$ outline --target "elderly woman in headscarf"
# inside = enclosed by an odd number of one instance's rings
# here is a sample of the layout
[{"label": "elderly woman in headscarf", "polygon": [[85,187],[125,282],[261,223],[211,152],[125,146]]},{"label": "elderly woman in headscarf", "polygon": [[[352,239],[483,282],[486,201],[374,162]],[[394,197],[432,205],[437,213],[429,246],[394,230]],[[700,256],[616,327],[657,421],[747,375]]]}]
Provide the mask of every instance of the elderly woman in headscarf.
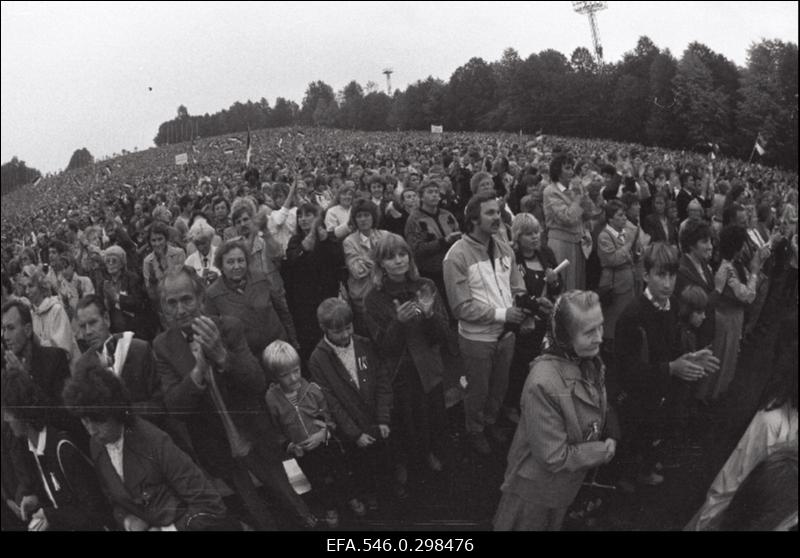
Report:
[{"label": "elderly woman in headscarf", "polygon": [[605,387],[605,368],[599,354],[603,333],[603,317],[598,296],[595,292],[573,290],[565,293],[558,299],[553,309],[546,348],[543,355],[535,360],[523,390],[521,401],[522,415],[510,449],[501,500],[494,521],[494,530],[559,530],[568,507],[573,502],[588,471],[611,461],[615,455],[618,433],[615,421],[610,419]]}]

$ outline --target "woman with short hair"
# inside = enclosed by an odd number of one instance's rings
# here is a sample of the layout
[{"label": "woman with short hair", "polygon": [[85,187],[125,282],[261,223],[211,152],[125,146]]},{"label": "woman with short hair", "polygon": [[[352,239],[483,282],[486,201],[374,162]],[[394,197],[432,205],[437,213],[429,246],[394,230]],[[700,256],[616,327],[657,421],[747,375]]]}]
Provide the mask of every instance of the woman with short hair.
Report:
[{"label": "woman with short hair", "polygon": [[74,364],[80,355],[80,351],[70,323],[70,320],[59,296],[54,294],[54,285],[48,276],[40,266],[29,265],[23,268],[20,280],[25,289],[25,294],[31,305],[33,331],[42,346],[60,348],[68,352],[70,364]]},{"label": "woman with short hair", "polygon": [[551,183],[544,189],[543,202],[545,221],[548,234],[548,245],[554,253],[558,262],[569,259],[570,265],[563,273],[565,289],[580,289],[585,286],[586,274],[586,257],[583,252],[582,243],[588,242],[583,226],[584,206],[590,202],[579,181],[573,182],[573,158],[567,155],[559,155],[552,160],[550,167],[550,175]]},{"label": "woman with short hair", "polygon": [[603,306],[605,339],[613,342],[617,320],[630,302],[636,298],[634,262],[634,244],[636,240],[636,234],[626,227],[627,221],[625,206],[619,200],[611,200],[604,208],[607,224],[597,236],[597,250],[602,268],[602,272],[598,288]]},{"label": "woman with short hair", "polygon": [[351,210],[355,195],[355,187],[351,184],[345,184],[337,192],[334,200],[334,204],[328,208],[325,214],[325,226],[328,231],[333,233],[337,239],[342,239],[348,236],[352,231],[350,226],[351,218]]},{"label": "woman with short hair", "polygon": [[371,202],[360,198],[353,206],[351,213],[350,227],[354,232],[345,238],[343,245],[345,264],[350,274],[347,283],[350,302],[354,315],[354,325],[357,333],[361,335],[368,335],[364,321],[364,299],[371,286],[371,274],[374,266],[374,262],[371,257],[372,249],[391,233],[376,229],[378,214],[377,207]]},{"label": "woman with short hair", "polygon": [[553,303],[562,290],[562,282],[559,274],[554,271],[556,266],[555,257],[550,249],[541,242],[541,223],[532,215],[523,213],[515,216],[512,221],[511,231],[516,260],[526,287],[526,297],[530,304],[535,304],[537,311],[531,314],[522,325],[517,335],[509,376],[509,385],[505,399],[505,405],[511,421],[517,423],[519,419],[518,408],[523,385],[528,374],[530,363],[541,353],[542,345]]},{"label": "woman with short hair", "polygon": [[293,345],[297,345],[293,325],[285,300],[275,292],[268,277],[264,274],[250,268],[251,256],[244,241],[233,239],[224,242],[217,250],[214,265],[221,270],[221,275],[208,288],[206,294],[206,311],[211,316],[230,316],[238,318],[244,325],[247,342],[252,353],[258,357],[267,345],[276,339],[289,340]]}]

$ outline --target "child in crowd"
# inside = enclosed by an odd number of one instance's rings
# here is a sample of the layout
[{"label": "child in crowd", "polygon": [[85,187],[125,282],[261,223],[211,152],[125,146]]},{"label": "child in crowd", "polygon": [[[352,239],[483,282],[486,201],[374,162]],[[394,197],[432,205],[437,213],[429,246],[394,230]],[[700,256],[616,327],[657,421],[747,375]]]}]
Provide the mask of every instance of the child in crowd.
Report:
[{"label": "child in crowd", "polygon": [[[280,443],[288,453],[297,458],[301,468],[309,479],[320,502],[326,509],[325,521],[329,527],[337,527],[339,523],[337,504],[353,494],[352,488],[341,445],[331,434],[335,427],[324,395],[319,385],[308,381],[301,376],[299,355],[291,345],[277,339],[266,347],[262,355],[262,365],[268,376],[276,377],[279,383],[271,385],[266,394],[266,404],[271,416],[281,433]],[[348,505],[357,516],[363,516],[365,512],[364,504],[356,498],[349,498]]]},{"label": "child in crowd", "polygon": [[322,388],[334,419],[346,444],[347,455],[351,457],[351,466],[357,478],[363,485],[363,492],[371,509],[377,509],[376,497],[378,486],[391,487],[390,479],[393,468],[389,444],[392,398],[391,381],[370,340],[353,334],[353,314],[348,304],[337,298],[330,298],[323,301],[318,308],[317,317],[324,336],[311,355],[309,362],[310,375]]},{"label": "child in crowd", "polygon": [[[705,347],[698,346],[698,340],[700,329],[705,321],[709,299],[705,291],[699,285],[690,285],[683,289],[679,298],[679,320],[678,324],[680,349],[681,354],[693,353]],[[688,430],[689,422],[696,414],[696,410],[693,405],[694,401],[693,394],[696,389],[696,383],[688,382],[676,377],[673,381],[672,385],[671,410],[673,425],[673,435],[680,436],[684,433],[689,434],[700,430],[694,429]]]}]

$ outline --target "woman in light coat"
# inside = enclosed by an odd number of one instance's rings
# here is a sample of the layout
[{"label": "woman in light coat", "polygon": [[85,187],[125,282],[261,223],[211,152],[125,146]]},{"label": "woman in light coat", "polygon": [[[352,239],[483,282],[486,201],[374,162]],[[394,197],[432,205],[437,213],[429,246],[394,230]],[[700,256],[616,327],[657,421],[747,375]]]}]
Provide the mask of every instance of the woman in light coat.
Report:
[{"label": "woman in light coat", "polygon": [[584,209],[590,201],[578,181],[572,187],[573,169],[573,160],[570,156],[562,155],[555,157],[550,166],[550,174],[551,184],[546,187],[543,194],[543,203],[548,245],[554,253],[559,264],[567,258],[571,263],[562,273],[565,289],[584,289],[586,277],[585,264],[586,258],[582,249],[582,243],[586,242],[583,224]]},{"label": "woman in light coat", "polygon": [[494,519],[494,530],[560,530],[567,508],[573,502],[588,471],[611,461],[615,455],[618,430],[615,420],[610,420],[605,387],[605,370],[599,354],[603,330],[603,318],[597,293],[589,291],[569,291],[561,296],[554,306],[547,346],[543,355],[535,360],[523,390],[521,401],[522,416],[510,448],[500,504]]}]

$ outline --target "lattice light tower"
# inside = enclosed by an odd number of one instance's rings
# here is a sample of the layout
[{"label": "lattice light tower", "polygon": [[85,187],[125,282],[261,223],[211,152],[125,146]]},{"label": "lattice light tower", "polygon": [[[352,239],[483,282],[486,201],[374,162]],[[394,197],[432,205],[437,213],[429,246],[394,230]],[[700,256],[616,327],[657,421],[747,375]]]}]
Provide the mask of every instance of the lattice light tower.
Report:
[{"label": "lattice light tower", "polygon": [[607,9],[607,2],[603,1],[573,1],[572,4],[574,11],[580,14],[584,14],[588,16],[590,22],[592,37],[596,59],[599,68],[602,70],[603,66],[603,49],[600,40],[598,28],[595,13],[599,11]]},{"label": "lattice light tower", "polygon": [[391,68],[387,68],[382,71],[382,73],[386,75],[387,89],[387,93],[390,98],[392,94],[391,81],[391,74],[395,71]]}]

